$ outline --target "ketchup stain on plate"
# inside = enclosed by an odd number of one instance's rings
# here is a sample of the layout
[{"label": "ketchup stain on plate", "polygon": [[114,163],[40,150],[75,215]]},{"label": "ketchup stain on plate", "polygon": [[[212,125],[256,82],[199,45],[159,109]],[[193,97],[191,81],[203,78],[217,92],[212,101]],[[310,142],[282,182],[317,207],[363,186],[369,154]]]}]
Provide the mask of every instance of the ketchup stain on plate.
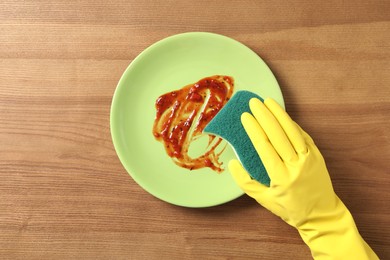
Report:
[{"label": "ketchup stain on plate", "polygon": [[169,157],[179,166],[192,170],[208,167],[217,172],[223,172],[222,163],[218,159],[226,147],[226,143],[219,152],[217,149],[221,145],[222,139],[213,135],[208,135],[208,143],[202,154],[194,157],[189,154],[189,149],[191,144],[205,134],[202,132],[205,127],[227,102],[231,97],[233,93],[234,83],[234,79],[229,76],[216,75],[204,78],[193,84],[186,85],[180,89],[162,95],[155,101],[156,115],[153,127],[153,134],[157,141],[162,142]]}]

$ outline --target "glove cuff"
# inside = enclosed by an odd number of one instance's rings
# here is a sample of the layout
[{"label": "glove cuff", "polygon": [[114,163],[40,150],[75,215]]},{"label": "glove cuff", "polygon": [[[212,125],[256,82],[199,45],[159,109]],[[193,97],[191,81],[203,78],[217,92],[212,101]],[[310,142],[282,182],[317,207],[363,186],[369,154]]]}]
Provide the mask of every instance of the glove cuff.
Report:
[{"label": "glove cuff", "polygon": [[300,225],[297,229],[304,242],[309,246],[314,259],[379,259],[373,251],[363,239],[359,233],[351,214],[341,200],[336,196],[337,201],[335,209],[324,214],[312,215],[316,217],[311,217],[305,222]]}]

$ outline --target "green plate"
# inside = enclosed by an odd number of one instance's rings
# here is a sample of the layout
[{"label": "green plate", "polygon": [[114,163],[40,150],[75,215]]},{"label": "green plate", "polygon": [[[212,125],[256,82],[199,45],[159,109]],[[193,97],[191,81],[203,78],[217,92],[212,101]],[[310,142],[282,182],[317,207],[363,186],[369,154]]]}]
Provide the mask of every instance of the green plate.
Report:
[{"label": "green plate", "polygon": [[[155,101],[161,95],[197,81],[202,78],[218,74],[232,76],[235,81],[235,92],[239,90],[248,90],[256,93],[263,97],[272,97],[284,106],[283,98],[277,82],[271,71],[258,55],[242,44],[230,38],[216,34],[200,32],[192,32],[172,36],[164,39],[150,46],[134,59],[125,71],[119,82],[112,101],[110,120],[111,134],[116,151],[121,162],[133,179],[145,190],[156,197],[172,204],[189,207],[205,207],[217,205],[230,201],[242,195],[242,190],[237,186],[226,168],[229,160],[235,157],[233,150],[229,146],[220,157],[226,170],[219,174],[208,168],[199,169],[191,171],[177,166],[166,153],[163,144],[155,140],[152,131],[155,115]],[[206,146],[195,145],[195,150],[204,151]]]}]

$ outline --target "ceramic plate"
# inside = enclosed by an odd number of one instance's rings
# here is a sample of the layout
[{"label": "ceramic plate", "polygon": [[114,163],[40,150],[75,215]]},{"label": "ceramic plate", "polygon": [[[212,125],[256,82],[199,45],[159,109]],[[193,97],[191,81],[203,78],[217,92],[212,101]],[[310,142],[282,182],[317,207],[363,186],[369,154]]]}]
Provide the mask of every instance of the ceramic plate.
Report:
[{"label": "ceramic plate", "polygon": [[177,205],[189,207],[206,207],[221,204],[232,200],[242,195],[242,190],[237,186],[226,168],[229,160],[235,157],[233,150],[229,146],[225,149],[220,158],[225,169],[221,174],[207,168],[189,171],[176,165],[166,153],[163,144],[155,140],[152,130],[156,113],[155,106],[156,99],[161,95],[197,81],[205,77],[216,75],[225,75],[233,77],[235,81],[234,91],[243,90],[248,90],[256,93],[264,98],[271,97],[283,105],[283,98],[277,82],[273,74],[260,57],[246,46],[230,38],[217,34],[197,32],[176,35],[163,39],[144,50],[139,56],[134,59],[125,71],[118,84],[112,102],[110,120],[111,133],[115,149],[120,160],[124,167],[133,179],[145,190],[161,200]]}]

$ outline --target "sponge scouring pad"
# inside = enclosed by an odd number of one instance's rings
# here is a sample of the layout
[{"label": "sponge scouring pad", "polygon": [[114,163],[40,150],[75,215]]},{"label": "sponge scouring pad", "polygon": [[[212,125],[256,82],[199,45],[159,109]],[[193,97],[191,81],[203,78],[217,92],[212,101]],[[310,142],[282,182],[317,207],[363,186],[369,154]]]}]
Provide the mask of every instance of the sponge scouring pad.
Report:
[{"label": "sponge scouring pad", "polygon": [[256,97],[262,101],[264,100],[258,95],[248,91],[238,91],[225,105],[212,120],[208,123],[203,132],[216,135],[226,140],[231,145],[242,165],[251,176],[254,179],[268,186],[270,185],[270,179],[260,158],[241,123],[241,116],[245,111],[250,113],[249,100]]}]

